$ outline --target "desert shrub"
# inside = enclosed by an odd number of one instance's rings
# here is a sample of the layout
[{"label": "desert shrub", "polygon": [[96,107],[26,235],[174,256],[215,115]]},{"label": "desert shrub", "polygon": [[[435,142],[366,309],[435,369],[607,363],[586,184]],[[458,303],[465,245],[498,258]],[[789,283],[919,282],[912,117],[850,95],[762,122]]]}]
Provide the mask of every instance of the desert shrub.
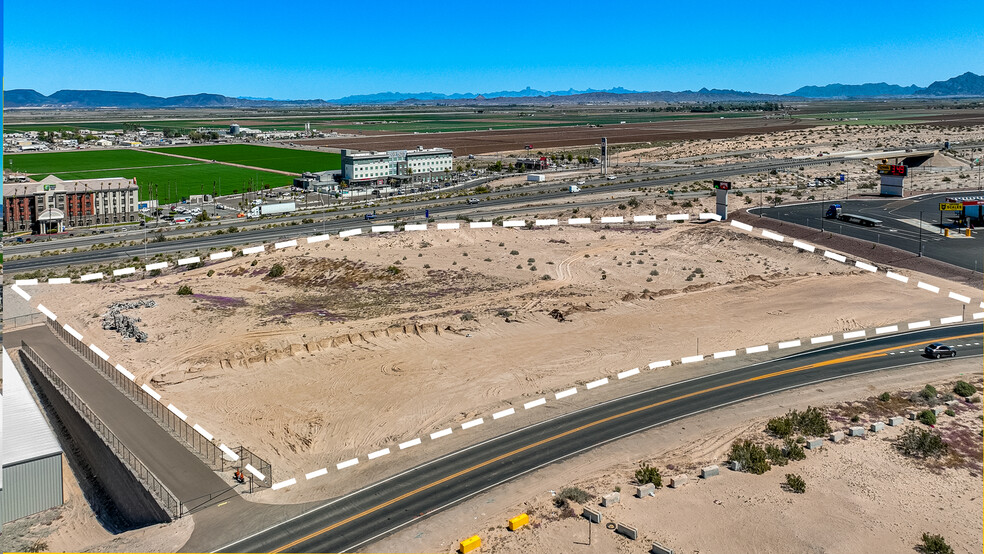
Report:
[{"label": "desert shrub", "polygon": [[211,269],[207,272],[207,277],[210,277],[214,275],[215,274],[215,270]]},{"label": "desert shrub", "polygon": [[155,269],[150,272],[150,277],[157,277],[161,275],[162,273],[163,272],[159,269]]},{"label": "desert shrub", "polygon": [[977,392],[975,387],[969,383],[964,381],[958,381],[954,387],[953,392],[958,395],[966,398],[972,396]]},{"label": "desert shrub", "polygon": [[793,411],[794,428],[805,436],[820,436],[830,433],[832,429],[827,418],[819,408],[815,407],[809,407],[802,412]]},{"label": "desert shrub", "polygon": [[475,317],[472,313],[468,312],[466,312],[459,317],[463,321],[471,321],[475,319]]},{"label": "desert shrub", "polygon": [[937,390],[931,385],[927,384],[919,393],[920,397],[928,401],[936,398],[937,394]]},{"label": "desert shrub", "polygon": [[513,314],[507,310],[503,309],[499,309],[496,315],[499,317],[502,317],[507,318],[509,317]]},{"label": "desert shrub", "polygon": [[591,495],[586,491],[577,487],[566,487],[559,492],[558,496],[563,499],[583,504],[591,500]]},{"label": "desert shrub", "polygon": [[643,484],[652,483],[657,489],[662,487],[662,479],[659,470],[651,466],[644,462],[640,462],[640,468],[635,471],[635,478],[638,483]]},{"label": "desert shrub", "polygon": [[952,548],[947,544],[942,536],[936,534],[922,533],[922,545],[920,545],[920,551],[926,554],[953,554],[954,552]]},{"label": "desert shrub", "polygon": [[885,402],[890,401],[891,397],[890,393],[886,392],[883,392],[878,398],[879,401]]},{"label": "desert shrub", "polygon": [[512,250],[510,253],[510,255],[519,255],[519,252],[516,250]]},{"label": "desert shrub", "polygon": [[394,276],[399,274],[403,270],[393,265],[389,265],[386,270],[389,274]]},{"label": "desert shrub", "polygon": [[532,258],[528,258],[527,262],[528,264],[532,264],[535,263],[535,259],[531,257]]},{"label": "desert shrub", "polygon": [[738,440],[733,443],[729,455],[729,460],[739,463],[739,471],[756,474],[762,474],[771,469],[765,450],[751,441],[746,439],[744,440]]},{"label": "desert shrub", "polygon": [[542,277],[541,275],[541,280],[547,281],[552,280],[552,277],[550,275],[546,274],[545,273]]},{"label": "desert shrub", "polygon": [[770,444],[765,446],[765,452],[768,459],[771,463],[780,466],[785,466],[789,461],[789,460],[780,448],[772,444]]},{"label": "desert shrub", "polygon": [[788,416],[782,416],[770,419],[767,425],[767,431],[777,437],[784,438],[791,436],[794,431],[793,419]]},{"label": "desert shrub", "polygon": [[276,278],[284,275],[285,271],[285,267],[279,263],[275,263],[272,267],[268,273],[268,277],[272,278]]},{"label": "desert shrub", "polygon": [[424,264],[423,267],[425,269],[429,269],[432,267],[428,264]]},{"label": "desert shrub", "polygon": [[787,438],[785,442],[785,456],[792,461],[799,461],[806,458],[805,452],[802,446],[795,440],[791,438]]},{"label": "desert shrub", "polygon": [[182,296],[190,296],[195,293],[193,293],[188,285],[181,285],[178,289],[178,294]]},{"label": "desert shrub", "polygon": [[795,493],[805,493],[806,487],[805,481],[798,474],[786,474],[786,478],[785,485],[787,489]]},{"label": "desert shrub", "polygon": [[956,415],[954,410],[949,408],[947,409],[946,409],[944,413],[948,416],[953,417]]},{"label": "desert shrub", "polygon": [[945,454],[948,450],[948,446],[939,433],[928,431],[930,430],[909,427],[895,440],[894,445],[899,452],[906,456],[922,458],[937,458]]},{"label": "desert shrub", "polygon": [[922,410],[918,415],[918,420],[922,423],[926,425],[935,425],[937,422],[937,418],[935,414],[932,410]]},{"label": "desert shrub", "polygon": [[257,266],[258,260],[253,259],[250,265],[252,267]]}]

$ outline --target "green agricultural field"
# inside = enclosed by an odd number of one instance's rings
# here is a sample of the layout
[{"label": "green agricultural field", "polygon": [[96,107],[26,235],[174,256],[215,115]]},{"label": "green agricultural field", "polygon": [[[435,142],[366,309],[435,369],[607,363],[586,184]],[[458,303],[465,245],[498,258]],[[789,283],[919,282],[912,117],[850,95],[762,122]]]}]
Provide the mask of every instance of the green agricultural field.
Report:
[{"label": "green agricultural field", "polygon": [[14,154],[4,156],[4,169],[31,174],[53,174],[63,172],[76,172],[80,171],[194,164],[196,161],[160,155],[144,151],[116,149],[114,150],[89,150],[43,153]]},{"label": "green agricultural field", "polygon": [[[56,173],[57,177],[67,180],[106,177],[116,177],[135,178],[140,189],[139,198],[144,200],[156,197],[161,202],[175,202],[194,194],[215,194],[225,195],[244,191],[248,186],[255,190],[264,188],[267,184],[271,187],[289,186],[293,180],[292,176],[217,164],[198,164],[194,164],[162,167]],[[39,179],[47,175],[31,175],[32,178]]]},{"label": "green agricultural field", "polygon": [[294,173],[315,172],[340,169],[341,165],[340,154],[333,153],[251,145],[234,144],[232,145],[214,145],[161,148],[153,148],[152,151],[195,157],[204,160],[214,160]]}]

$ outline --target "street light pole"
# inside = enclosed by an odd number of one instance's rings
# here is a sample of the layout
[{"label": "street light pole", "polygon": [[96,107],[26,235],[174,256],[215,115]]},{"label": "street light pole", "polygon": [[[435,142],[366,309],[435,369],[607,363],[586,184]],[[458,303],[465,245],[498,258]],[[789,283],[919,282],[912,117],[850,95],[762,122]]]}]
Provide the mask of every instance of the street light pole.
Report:
[{"label": "street light pole", "polygon": [[919,229],[919,238],[918,257],[922,257],[922,235],[923,217],[923,213],[924,212],[920,211],[920,215],[919,222],[920,222]]}]

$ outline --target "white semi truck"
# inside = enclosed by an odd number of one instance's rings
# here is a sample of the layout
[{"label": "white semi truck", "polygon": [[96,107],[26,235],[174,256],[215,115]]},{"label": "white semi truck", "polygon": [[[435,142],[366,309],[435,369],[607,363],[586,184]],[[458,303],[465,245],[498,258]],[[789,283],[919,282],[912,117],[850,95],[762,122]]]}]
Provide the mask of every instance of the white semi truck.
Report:
[{"label": "white semi truck", "polygon": [[257,218],[265,216],[277,215],[290,213],[296,210],[295,202],[284,202],[286,203],[266,204],[257,205],[249,209],[246,214],[246,218]]}]

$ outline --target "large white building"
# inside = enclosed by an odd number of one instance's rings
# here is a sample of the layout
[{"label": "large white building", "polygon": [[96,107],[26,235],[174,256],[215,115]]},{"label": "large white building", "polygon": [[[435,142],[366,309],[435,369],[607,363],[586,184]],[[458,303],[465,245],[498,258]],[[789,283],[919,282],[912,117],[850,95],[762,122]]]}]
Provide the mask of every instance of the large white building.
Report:
[{"label": "large white building", "polygon": [[342,179],[351,184],[383,184],[392,177],[401,180],[429,182],[445,176],[453,169],[453,153],[450,149],[437,148],[425,149],[419,148],[415,150],[396,150],[384,152],[354,152],[342,149]]}]

